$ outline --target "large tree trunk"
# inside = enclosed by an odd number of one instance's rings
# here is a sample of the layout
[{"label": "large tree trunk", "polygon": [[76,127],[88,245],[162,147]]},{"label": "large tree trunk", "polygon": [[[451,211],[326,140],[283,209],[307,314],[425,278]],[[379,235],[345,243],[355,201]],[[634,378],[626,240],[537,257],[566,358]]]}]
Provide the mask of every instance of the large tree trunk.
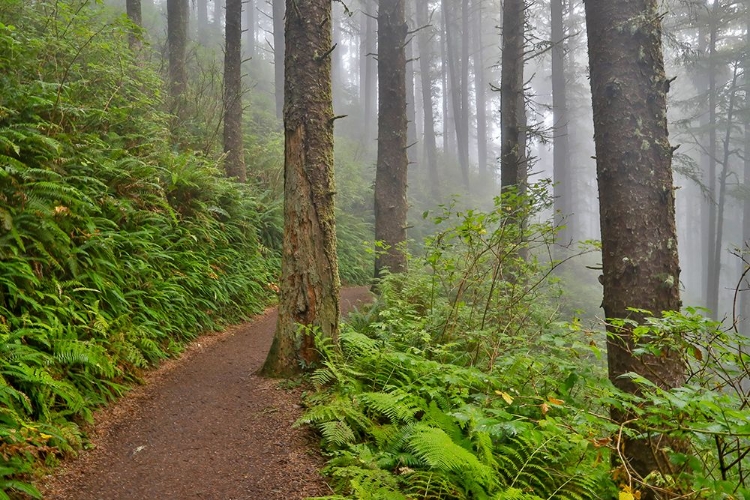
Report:
[{"label": "large tree trunk", "polygon": [[276,115],[280,120],[283,116],[284,98],[284,91],[285,85],[284,81],[285,73],[285,44],[284,21],[285,9],[284,0],[272,0],[273,33],[274,47],[274,63]]},{"label": "large tree trunk", "polygon": [[408,158],[406,149],[407,132],[405,66],[405,42],[408,29],[405,20],[404,0],[380,0],[378,16],[378,47],[379,103],[377,163],[375,187],[375,239],[385,245],[384,251],[376,255],[375,278],[381,277],[384,270],[396,273],[406,270],[406,256],[405,252],[407,203],[406,194]]},{"label": "large tree trunk", "polygon": [[480,179],[483,185],[487,182],[489,178],[488,174],[487,135],[487,106],[484,52],[482,32],[484,22],[482,4],[483,0],[478,0],[476,9],[474,61],[475,89],[476,116],[477,126],[477,160]]},{"label": "large tree trunk", "polygon": [[189,4],[188,0],[167,0],[167,37],[169,64],[169,80],[170,96],[172,100],[172,109],[179,117],[183,110],[182,95],[187,85],[186,58]]},{"label": "large tree trunk", "polygon": [[554,205],[556,217],[556,225],[561,228],[557,236],[558,241],[565,246],[572,242],[572,230],[568,227],[572,222],[569,217],[572,212],[570,205],[572,198],[571,186],[573,181],[570,170],[570,159],[568,127],[567,88],[565,76],[564,59],[564,39],[563,0],[551,0],[551,32],[552,54],[552,73],[551,78],[553,98],[553,166],[554,192]]},{"label": "large tree trunk", "polygon": [[[661,19],[656,0],[635,0],[627,2],[611,2],[607,0],[589,0],[585,3],[593,107],[600,208],[604,296],[603,305],[606,318],[627,318],[641,323],[643,315],[628,308],[643,309],[657,313],[680,310],[680,275],[676,236],[673,181],[671,167],[672,151],[668,139],[666,105],[666,95],[669,85],[664,70],[661,42]],[[660,357],[633,355],[632,327],[617,328],[609,327],[608,353],[609,377],[614,385],[627,392],[636,392],[636,384],[621,375],[631,372],[639,373],[664,389],[679,386],[685,381],[685,369],[681,353],[666,350]],[[662,446],[679,444],[666,439],[660,442],[627,439],[620,450],[634,473],[643,478],[654,470],[671,471],[671,466]],[[615,421],[638,427],[637,417],[612,410]],[[642,499],[655,498],[648,490]]]},{"label": "large tree trunk", "polygon": [[240,182],[246,182],[242,130],[242,103],[241,72],[242,54],[241,48],[242,30],[242,0],[227,0],[226,7],[226,39],[224,69],[224,132],[225,172],[228,177],[236,178]]},{"label": "large tree trunk", "polygon": [[[284,117],[285,143],[284,234],[279,314],[276,335],[261,373],[272,376],[290,376],[312,367],[319,358],[314,342],[312,329],[335,340],[338,335],[340,285],[338,271],[334,206],[333,153],[333,112],[332,108],[330,48],[332,41],[330,0],[287,0],[285,74],[285,100]],[[298,331],[301,324],[311,330]]]},{"label": "large tree trunk", "polygon": [[525,168],[525,131],[523,125],[525,121],[525,112],[523,95],[524,42],[525,0],[505,0],[503,12],[502,59],[501,78],[501,185],[504,190],[514,186],[520,188],[521,181],[526,177]]},{"label": "large tree trunk", "polygon": [[[129,19],[133,24],[139,28],[142,28],[142,15],[141,0],[126,0],[126,12]],[[139,50],[141,46],[139,34],[132,31],[129,35],[129,45],[131,50],[135,51]]]},{"label": "large tree trunk", "polygon": [[439,180],[437,168],[437,150],[436,145],[434,111],[432,96],[431,59],[430,32],[426,27],[429,21],[428,16],[428,6],[426,1],[417,0],[416,7],[417,28],[419,28],[418,37],[420,71],[424,118],[424,145],[431,192],[435,200],[439,199]]}]

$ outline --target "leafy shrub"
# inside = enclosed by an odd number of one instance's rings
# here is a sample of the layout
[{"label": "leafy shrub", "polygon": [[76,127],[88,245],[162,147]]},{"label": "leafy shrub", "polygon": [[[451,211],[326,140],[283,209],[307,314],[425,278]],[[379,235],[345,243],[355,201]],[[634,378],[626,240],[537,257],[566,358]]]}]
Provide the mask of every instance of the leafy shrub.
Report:
[{"label": "leafy shrub", "polygon": [[326,362],[311,378],[319,390],[309,398],[310,408],[298,423],[314,425],[330,458],[326,469],[336,491],[350,498],[533,499],[598,499],[615,497],[617,488],[609,478],[609,450],[599,442],[611,432],[602,413],[601,399],[611,391],[595,347],[605,336],[558,324],[547,301],[557,296],[555,287],[545,283],[556,263],[543,256],[553,230],[547,223],[529,223],[523,227],[506,216],[516,206],[515,220],[533,220],[532,214],[546,199],[543,185],[530,192],[539,204],[511,194],[497,200],[493,212],[444,208],[437,218],[438,231],[425,242],[425,258],[410,260],[410,272],[386,277],[379,285],[381,296],[373,308],[352,320],[342,333],[340,347],[320,340]]}]

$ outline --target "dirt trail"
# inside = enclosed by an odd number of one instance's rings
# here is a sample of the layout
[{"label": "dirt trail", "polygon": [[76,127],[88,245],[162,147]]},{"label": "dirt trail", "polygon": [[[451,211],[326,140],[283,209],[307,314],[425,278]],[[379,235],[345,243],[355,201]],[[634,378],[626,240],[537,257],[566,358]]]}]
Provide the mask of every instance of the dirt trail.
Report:
[{"label": "dirt trail", "polygon": [[[317,472],[323,464],[308,431],[289,428],[300,414],[299,392],[280,389],[277,382],[254,376],[265,358],[273,336],[277,314],[274,308],[250,322],[216,335],[202,338],[191,345],[180,359],[168,362],[148,376],[146,385],[138,387],[119,402],[97,414],[92,439],[95,449],[64,465],[55,475],[45,478],[39,486],[47,499],[84,500],[134,500],[199,499],[232,500],[290,500],[332,493]],[[367,287],[342,289],[342,310],[343,314],[371,298]]]}]

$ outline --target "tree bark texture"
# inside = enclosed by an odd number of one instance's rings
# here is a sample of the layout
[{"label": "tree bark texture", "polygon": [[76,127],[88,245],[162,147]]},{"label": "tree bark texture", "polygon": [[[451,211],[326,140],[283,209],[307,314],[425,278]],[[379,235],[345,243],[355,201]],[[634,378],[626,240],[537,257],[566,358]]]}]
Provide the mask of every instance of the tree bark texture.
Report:
[{"label": "tree bark texture", "polygon": [[[612,2],[608,0],[586,0],[586,11],[600,207],[604,295],[603,306],[607,318],[628,318],[640,323],[643,317],[627,308],[645,309],[656,314],[680,309],[680,272],[677,249],[673,183],[671,165],[672,154],[667,131],[666,95],[669,85],[664,70],[661,41],[661,19],[656,0],[636,0],[625,2]],[[632,355],[633,341],[631,329],[610,327],[608,345],[609,376],[614,385],[627,392],[636,392],[636,386],[622,374],[637,372],[664,389],[679,386],[684,383],[685,369],[680,352],[668,351],[659,357],[650,356],[636,357]],[[674,441],[626,440],[621,450],[634,471],[643,478],[656,469],[667,473],[671,468],[662,448]],[[636,418],[613,410],[612,417],[621,422]],[[642,498],[656,498],[648,490]]]},{"label": "tree bark texture", "polygon": [[311,367],[319,358],[312,336],[299,330],[299,324],[318,329],[322,335],[336,339],[338,334],[340,285],[337,260],[334,203],[333,119],[330,51],[332,43],[331,0],[287,0],[286,30],[284,127],[285,131],[285,166],[284,235],[278,324],[271,350],[262,370],[264,374],[274,376],[291,376]]},{"label": "tree bark texture", "polygon": [[557,236],[558,241],[563,245],[567,245],[572,242],[572,231],[568,226],[573,222],[570,218],[572,211],[570,204],[573,195],[571,188],[573,181],[570,169],[570,154],[568,128],[567,88],[564,64],[564,39],[563,0],[551,0],[551,41],[552,45],[551,62],[551,77],[553,100],[553,128],[552,132],[553,142],[554,207],[556,216],[556,226],[561,228]]},{"label": "tree bark texture", "polygon": [[224,134],[225,172],[228,177],[235,178],[240,182],[246,182],[242,129],[242,87],[241,80],[242,46],[241,42],[242,36],[242,0],[227,0],[226,7],[226,22],[225,35],[226,39],[224,69]]},{"label": "tree bark texture", "polygon": [[514,186],[520,187],[521,181],[526,177],[526,173],[521,171],[525,166],[524,128],[525,114],[523,94],[524,44],[525,0],[505,0],[503,12],[501,85],[501,185],[504,190]]},{"label": "tree bark texture", "polygon": [[404,271],[406,267],[406,257],[405,253],[407,202],[406,194],[408,161],[406,148],[407,144],[406,89],[405,77],[406,67],[405,42],[408,29],[405,20],[405,0],[380,0],[378,16],[378,48],[379,102],[377,165],[375,187],[375,238],[386,245],[385,250],[376,256],[375,277],[380,277],[385,269],[395,273]]},{"label": "tree bark texture", "polygon": [[285,100],[284,95],[285,84],[284,80],[285,76],[285,34],[284,30],[285,0],[272,0],[273,33],[274,47],[274,60],[275,92],[276,114],[280,120],[284,115],[284,104]]},{"label": "tree bark texture", "polygon": [[431,193],[438,200],[440,193],[437,165],[437,152],[435,131],[434,104],[432,99],[433,89],[431,74],[431,62],[432,58],[430,38],[430,31],[427,27],[429,20],[428,6],[426,1],[416,0],[416,14],[417,26],[420,30],[417,37],[419,56],[421,88],[422,92],[424,119],[424,145]]},{"label": "tree bark texture", "polygon": [[173,101],[173,106],[179,115],[181,108],[180,99],[187,85],[186,62],[186,55],[188,24],[189,0],[167,0],[167,37],[169,64],[170,95]]}]

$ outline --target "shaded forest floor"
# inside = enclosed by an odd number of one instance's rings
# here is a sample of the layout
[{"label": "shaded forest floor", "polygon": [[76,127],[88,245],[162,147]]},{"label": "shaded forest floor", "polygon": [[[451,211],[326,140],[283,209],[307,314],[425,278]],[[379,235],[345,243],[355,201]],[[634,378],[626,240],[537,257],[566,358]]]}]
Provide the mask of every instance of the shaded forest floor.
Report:
[{"label": "shaded forest floor", "polygon": [[[213,335],[203,336],[192,344],[179,359],[168,361],[147,376],[145,384],[136,388],[121,400],[96,414],[96,425],[88,432],[95,448],[62,465],[56,473],[43,479],[38,485],[47,499],[94,500],[133,500],[146,499],[287,500],[330,494],[330,490],[318,472],[325,462],[318,453],[314,437],[306,429],[292,429],[291,425],[301,415],[300,390],[280,389],[279,382],[258,377],[255,373],[262,365],[272,341],[277,315],[275,307],[250,322]],[[371,299],[367,287],[342,289],[342,314]]]}]

